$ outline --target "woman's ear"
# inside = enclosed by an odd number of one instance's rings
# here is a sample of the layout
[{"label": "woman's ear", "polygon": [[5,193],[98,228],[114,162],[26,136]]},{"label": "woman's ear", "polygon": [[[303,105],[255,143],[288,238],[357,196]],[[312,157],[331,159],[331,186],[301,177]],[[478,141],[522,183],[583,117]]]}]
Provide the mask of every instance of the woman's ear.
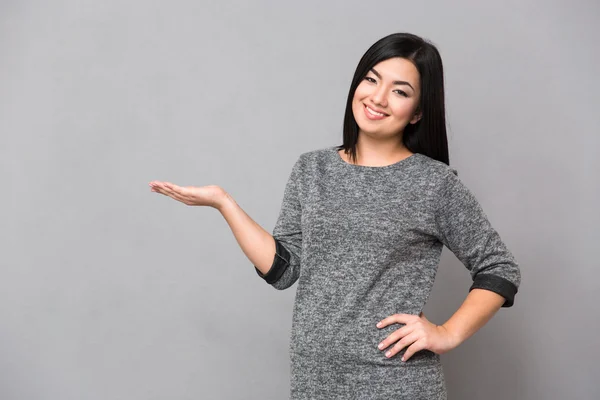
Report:
[{"label": "woman's ear", "polygon": [[416,123],[420,120],[422,116],[422,113],[418,108],[416,112],[415,110],[415,113],[413,117],[410,121],[409,123],[411,124],[415,124]]}]

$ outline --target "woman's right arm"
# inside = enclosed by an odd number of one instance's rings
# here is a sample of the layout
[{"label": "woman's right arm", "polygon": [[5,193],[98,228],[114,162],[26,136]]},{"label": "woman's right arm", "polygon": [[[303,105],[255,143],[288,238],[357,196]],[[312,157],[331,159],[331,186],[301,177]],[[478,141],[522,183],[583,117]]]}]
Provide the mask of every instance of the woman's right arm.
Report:
[{"label": "woman's right arm", "polygon": [[265,230],[251,218],[244,211],[224,189],[216,185],[210,185],[199,187],[190,186],[186,187],[179,186],[168,182],[153,181],[149,183],[152,191],[168,196],[187,205],[194,206],[208,206],[217,209],[223,216],[229,225],[239,245],[244,253],[260,273],[266,275],[274,264],[277,246],[273,236]]},{"label": "woman's right arm", "polygon": [[215,208],[219,211],[227,222],[244,254],[263,275],[267,274],[274,262],[276,251],[276,244],[273,236],[253,220],[235,201],[227,192],[223,192]]},{"label": "woman's right arm", "polygon": [[202,206],[209,206],[219,210],[229,225],[241,249],[254,266],[257,274],[276,289],[283,290],[294,284],[299,278],[301,265],[302,239],[301,219],[302,211],[299,192],[300,180],[302,165],[302,156],[294,164],[287,182],[281,207],[272,235],[251,219],[225,190],[216,185],[180,187],[169,182],[153,181],[149,183],[152,191],[166,195],[187,205]]}]

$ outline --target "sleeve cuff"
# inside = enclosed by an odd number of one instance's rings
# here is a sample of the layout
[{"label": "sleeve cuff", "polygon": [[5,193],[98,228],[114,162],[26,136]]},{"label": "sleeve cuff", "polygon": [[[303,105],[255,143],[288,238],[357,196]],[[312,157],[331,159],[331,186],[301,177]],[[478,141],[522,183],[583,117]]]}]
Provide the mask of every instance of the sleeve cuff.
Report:
[{"label": "sleeve cuff", "polygon": [[255,269],[258,275],[264,279],[267,283],[271,284],[277,281],[283,274],[289,265],[290,259],[290,254],[288,250],[275,238],[276,250],[274,258],[272,265],[267,273],[263,275],[255,265]]},{"label": "sleeve cuff", "polygon": [[478,274],[475,278],[473,283],[468,292],[475,288],[484,289],[492,291],[504,297],[506,300],[502,307],[511,307],[514,302],[514,297],[518,289],[511,281],[496,275],[486,274]]}]

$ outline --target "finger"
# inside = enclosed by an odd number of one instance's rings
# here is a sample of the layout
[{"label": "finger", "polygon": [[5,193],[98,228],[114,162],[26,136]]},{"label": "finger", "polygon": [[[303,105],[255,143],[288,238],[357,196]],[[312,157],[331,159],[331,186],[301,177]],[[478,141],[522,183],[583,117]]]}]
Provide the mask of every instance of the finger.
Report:
[{"label": "finger", "polygon": [[163,186],[161,184],[157,184],[153,186],[152,189],[153,190],[157,192],[162,194],[167,195],[167,189]]},{"label": "finger", "polygon": [[152,191],[162,194],[166,194],[164,188],[158,185],[156,185],[151,188]]},{"label": "finger", "polygon": [[384,354],[389,358],[395,355],[405,347],[414,343],[419,340],[419,335],[415,333],[411,333],[403,338],[397,343],[389,350]]},{"label": "finger", "polygon": [[165,187],[169,189],[177,192],[181,192],[183,188],[177,185],[170,182],[165,182]]},{"label": "finger", "polygon": [[391,334],[389,336],[379,343],[378,348],[382,350],[388,347],[392,344],[396,342],[414,331],[414,325],[406,325],[397,330]]},{"label": "finger", "polygon": [[384,327],[393,323],[401,323],[406,324],[410,322],[414,321],[420,318],[416,315],[412,314],[394,314],[388,317],[387,317],[379,322],[376,326],[380,328]]},{"label": "finger", "polygon": [[188,199],[189,201],[189,196],[190,190],[187,188],[172,184],[166,184],[165,186],[165,190],[169,193],[175,194],[179,196],[184,199]]},{"label": "finger", "polygon": [[165,182],[161,181],[153,180],[155,181],[150,181],[149,184],[151,186],[164,186]]},{"label": "finger", "polygon": [[181,195],[180,191],[178,186],[164,182],[161,186],[164,192],[170,195],[174,194],[178,194]]},{"label": "finger", "polygon": [[154,189],[160,188],[164,188],[164,183],[159,181],[151,181],[149,184],[150,187]]},{"label": "finger", "polygon": [[184,196],[177,192],[171,191],[168,195],[174,199],[181,202],[187,205],[188,199],[186,196]]},{"label": "finger", "polygon": [[187,197],[181,194],[174,190],[168,188],[164,186],[158,186],[156,188],[159,193],[163,194],[183,203],[187,204],[186,202],[188,201]]},{"label": "finger", "polygon": [[420,339],[415,342],[410,346],[407,349],[401,360],[405,362],[408,361],[413,354],[426,348],[424,339]]},{"label": "finger", "polygon": [[189,194],[189,190],[176,185],[170,189],[166,189],[167,193],[172,197],[177,200],[189,205],[190,204],[191,204],[192,199],[190,195]]}]

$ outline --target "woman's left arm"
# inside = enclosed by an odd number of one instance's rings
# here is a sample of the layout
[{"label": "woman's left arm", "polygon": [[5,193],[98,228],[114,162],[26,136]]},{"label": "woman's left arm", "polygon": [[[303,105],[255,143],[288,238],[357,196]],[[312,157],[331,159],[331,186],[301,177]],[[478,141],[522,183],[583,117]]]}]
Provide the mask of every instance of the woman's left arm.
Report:
[{"label": "woman's left arm", "polygon": [[493,227],[473,193],[460,181],[455,170],[449,168],[438,186],[435,209],[435,236],[447,247],[451,250],[470,272],[473,282],[465,301],[449,320],[442,325],[436,325],[428,321],[425,315],[395,314],[382,320],[377,326],[381,328],[393,323],[405,324],[380,343],[379,348],[384,351],[392,344],[396,344],[385,353],[390,358],[407,346],[403,361],[407,360],[416,352],[425,349],[442,354],[458,346],[488,322],[501,307],[511,307],[521,281],[520,267],[498,233]]},{"label": "woman's left arm", "polygon": [[438,354],[443,354],[457,347],[488,322],[507,300],[495,292],[483,289],[472,289],[461,306],[444,325],[436,325],[430,322],[422,313],[418,316],[407,314],[396,314],[388,317],[378,323],[377,327],[382,328],[392,323],[400,323],[405,325],[393,333],[380,343],[379,350],[385,350],[392,344],[395,345],[384,353],[388,359],[407,347],[401,361],[408,361],[415,352],[427,349]]},{"label": "woman's left arm", "polygon": [[476,289],[485,289],[496,293],[506,299],[500,307],[511,307],[521,282],[521,275],[520,268],[513,255],[489,220],[483,209],[473,193],[459,178],[455,170],[451,169],[439,185],[440,189],[437,195],[437,204],[434,212],[436,221],[434,229],[437,237],[463,264],[469,271],[473,281],[469,291]]},{"label": "woman's left arm", "polygon": [[460,307],[452,316],[449,320],[445,322],[442,326],[454,340],[456,347],[470,337],[489,321],[505,302],[505,298],[492,291],[481,289],[473,289],[467,296],[465,300]]}]

